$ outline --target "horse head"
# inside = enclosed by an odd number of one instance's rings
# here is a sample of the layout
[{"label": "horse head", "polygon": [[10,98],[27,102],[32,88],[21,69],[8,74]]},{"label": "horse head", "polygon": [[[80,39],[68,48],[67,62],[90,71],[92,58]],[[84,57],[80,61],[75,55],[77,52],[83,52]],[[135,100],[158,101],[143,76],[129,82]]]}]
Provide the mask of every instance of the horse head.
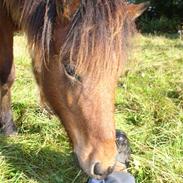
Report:
[{"label": "horse head", "polygon": [[67,132],[72,144],[75,153],[83,170],[89,175],[93,177],[100,178],[104,177],[113,171],[115,165],[117,152],[115,140],[114,105],[115,91],[116,85],[124,66],[127,55],[128,43],[128,38],[132,37],[134,30],[134,20],[145,10],[146,4],[132,5],[120,0],[76,0],[71,1],[57,0],[56,8],[58,16],[55,22],[53,31],[52,46],[48,62],[43,64],[42,81],[42,85],[44,93],[49,104],[53,110],[62,122]]}]

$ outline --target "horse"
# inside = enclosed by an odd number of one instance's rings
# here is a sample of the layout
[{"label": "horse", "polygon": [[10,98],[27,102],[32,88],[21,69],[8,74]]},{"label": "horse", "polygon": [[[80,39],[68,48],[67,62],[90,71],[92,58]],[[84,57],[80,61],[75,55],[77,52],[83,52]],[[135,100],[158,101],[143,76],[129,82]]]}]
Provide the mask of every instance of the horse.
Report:
[{"label": "horse", "polygon": [[40,90],[40,95],[42,102],[50,108],[62,123],[67,133],[74,151],[77,157],[80,166],[89,176],[97,178],[103,178],[112,172],[115,166],[117,150],[115,140],[114,105],[115,90],[118,80],[126,62],[127,54],[130,43],[130,38],[135,34],[135,20],[147,7],[147,3],[135,4],[129,4],[123,0],[0,0],[0,125],[4,134],[9,136],[16,133],[16,127],[13,121],[11,106],[11,90],[15,77],[15,67],[13,59],[13,36],[15,32],[24,32],[27,38],[29,51],[32,61],[32,65],[35,78]]}]

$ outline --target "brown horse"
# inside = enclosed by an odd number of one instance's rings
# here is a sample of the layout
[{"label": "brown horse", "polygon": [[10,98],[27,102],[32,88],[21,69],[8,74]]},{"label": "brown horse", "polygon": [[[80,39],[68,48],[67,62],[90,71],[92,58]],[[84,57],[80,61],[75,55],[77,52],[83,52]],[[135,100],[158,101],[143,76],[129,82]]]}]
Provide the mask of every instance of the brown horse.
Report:
[{"label": "brown horse", "polygon": [[134,29],[134,20],[146,9],[146,4],[133,5],[121,0],[16,0],[0,0],[0,124],[2,129],[6,135],[11,135],[16,131],[12,116],[10,100],[11,96],[10,91],[12,85],[15,77],[15,69],[13,59],[13,34],[17,31],[23,31],[27,36],[35,77],[40,89],[41,97],[44,101],[54,112],[62,122],[67,132],[79,161],[80,165],[87,174],[94,177],[101,178],[112,172],[116,159],[115,131],[114,116],[114,96],[116,84],[125,63],[129,39],[133,35]]}]

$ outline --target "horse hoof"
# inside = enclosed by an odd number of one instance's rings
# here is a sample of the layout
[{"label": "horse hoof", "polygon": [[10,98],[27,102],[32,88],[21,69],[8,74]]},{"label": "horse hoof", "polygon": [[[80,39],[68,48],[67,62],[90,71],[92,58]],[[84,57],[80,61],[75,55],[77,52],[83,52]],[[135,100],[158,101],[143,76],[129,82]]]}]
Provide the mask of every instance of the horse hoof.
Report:
[{"label": "horse hoof", "polygon": [[16,136],[18,134],[16,128],[15,124],[11,121],[12,122],[10,122],[6,124],[2,127],[2,133],[6,136]]},{"label": "horse hoof", "polygon": [[3,134],[5,134],[5,136],[10,137],[19,135],[18,134],[18,132],[16,131],[7,131]]}]

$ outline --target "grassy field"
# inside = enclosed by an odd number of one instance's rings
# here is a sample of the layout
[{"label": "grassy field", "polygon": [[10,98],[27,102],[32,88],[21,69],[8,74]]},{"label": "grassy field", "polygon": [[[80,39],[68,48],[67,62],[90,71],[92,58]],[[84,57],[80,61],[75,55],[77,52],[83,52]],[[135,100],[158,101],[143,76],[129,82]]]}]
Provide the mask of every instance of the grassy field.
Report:
[{"label": "grassy field", "polygon": [[[174,37],[154,36],[140,36],[137,40],[136,48],[134,49],[134,53],[125,75],[120,81],[116,93],[116,108],[115,115],[117,128],[122,129],[128,134],[131,143],[132,151],[132,158],[130,171],[136,178],[136,183],[179,183],[183,182],[183,42]],[[12,106],[14,112],[14,116],[19,132],[18,136],[9,138],[0,136],[0,183],[86,183],[87,177],[81,170],[77,168],[65,132],[63,128],[55,117],[49,118],[40,109],[38,100],[38,94],[31,69],[29,56],[25,46],[26,44],[24,37],[16,36],[14,53],[17,67],[16,81],[13,87]]]}]

